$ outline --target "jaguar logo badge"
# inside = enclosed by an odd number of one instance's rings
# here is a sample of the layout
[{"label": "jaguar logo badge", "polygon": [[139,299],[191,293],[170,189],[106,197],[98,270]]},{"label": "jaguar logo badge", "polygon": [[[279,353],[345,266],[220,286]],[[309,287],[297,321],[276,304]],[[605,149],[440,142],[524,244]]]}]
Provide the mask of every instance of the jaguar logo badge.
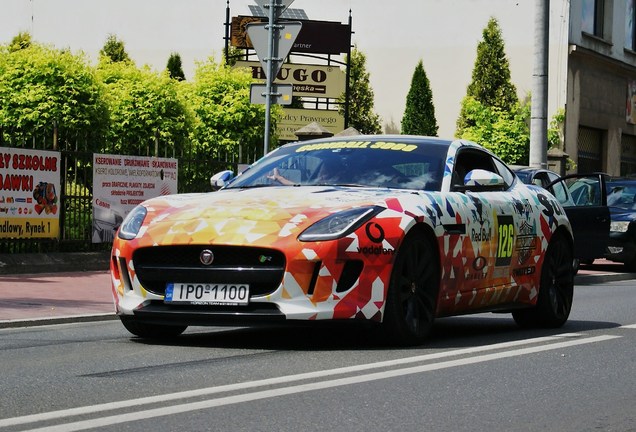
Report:
[{"label": "jaguar logo badge", "polygon": [[214,254],[211,250],[207,249],[204,249],[200,254],[200,262],[204,265],[208,266],[212,264],[214,260]]}]

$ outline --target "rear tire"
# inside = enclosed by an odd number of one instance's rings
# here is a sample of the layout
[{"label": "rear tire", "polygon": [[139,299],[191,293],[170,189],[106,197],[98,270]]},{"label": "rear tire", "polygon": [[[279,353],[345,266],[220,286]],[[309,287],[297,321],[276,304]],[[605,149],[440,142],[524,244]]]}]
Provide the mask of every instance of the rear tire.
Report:
[{"label": "rear tire", "polygon": [[142,338],[157,339],[167,339],[176,337],[183,333],[187,328],[187,326],[181,325],[168,325],[152,324],[140,322],[132,318],[121,316],[120,318],[123,325],[128,331],[134,335]]},{"label": "rear tire", "polygon": [[567,321],[572,307],[574,284],[573,254],[571,245],[562,234],[555,234],[547,249],[541,273],[541,279],[538,297],[536,306],[532,308],[514,311],[513,318],[520,326],[525,327],[559,328]]},{"label": "rear tire", "polygon": [[432,328],[435,316],[439,289],[439,264],[434,244],[430,241],[420,232],[414,232],[407,235],[397,254],[392,272],[385,306],[383,326],[389,342],[401,345],[420,345],[426,340]]}]

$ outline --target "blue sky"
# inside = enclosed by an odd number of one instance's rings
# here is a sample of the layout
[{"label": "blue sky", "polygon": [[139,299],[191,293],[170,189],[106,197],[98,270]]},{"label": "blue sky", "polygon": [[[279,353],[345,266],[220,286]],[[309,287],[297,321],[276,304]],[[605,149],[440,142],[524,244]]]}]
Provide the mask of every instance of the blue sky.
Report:
[{"label": "blue sky", "polygon": [[[389,2],[377,0],[296,0],[290,7],[305,9],[310,19],[347,22],[350,8],[353,16],[353,41],[367,56],[367,66],[375,96],[375,109],[385,121],[400,123],[412,74],[419,60],[423,60],[424,67],[432,87],[440,136],[451,137],[459,110],[459,104],[469,82],[481,33],[491,15],[499,20],[506,45],[506,52],[511,65],[512,78],[521,97],[531,90],[534,0],[393,0]],[[212,56],[219,58],[222,52],[226,6],[225,0],[0,0],[0,43],[7,43],[20,31],[30,31],[36,41],[85,53],[94,60],[109,34],[114,34],[125,43],[127,51],[138,65],[147,64],[158,70],[164,69],[171,51],[181,55],[186,76],[192,77],[196,62]],[[564,26],[561,2],[551,2],[553,6],[552,17],[552,39],[567,47],[567,30]],[[256,3],[252,0],[230,0],[231,15],[249,15],[248,5]],[[551,55],[564,57],[559,48],[551,49]]]}]

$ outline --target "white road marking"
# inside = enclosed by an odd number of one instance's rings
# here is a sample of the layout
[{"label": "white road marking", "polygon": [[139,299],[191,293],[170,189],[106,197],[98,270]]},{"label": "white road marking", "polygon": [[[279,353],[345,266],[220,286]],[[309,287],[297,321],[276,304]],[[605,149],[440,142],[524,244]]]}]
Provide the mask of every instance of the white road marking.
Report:
[{"label": "white road marking", "polygon": [[212,387],[128,400],[74,408],[0,420],[0,427],[50,420],[72,416],[144,405],[215,394],[264,386],[280,384],[309,379],[314,379],[341,374],[357,372],[373,369],[426,361],[455,356],[472,354],[486,351],[510,348],[522,345],[551,342],[565,338],[580,337],[580,334],[571,333],[554,336],[544,337],[507,342],[410,357],[359,365],[305,373]]},{"label": "white road marking", "polygon": [[636,329],[636,324],[631,324],[633,325],[625,325],[618,328],[635,329]]},{"label": "white road marking", "polygon": [[1,420],[0,427],[4,427],[84,414],[92,413],[204,395],[216,394],[230,391],[325,377],[334,375],[437,359],[519,346],[571,338],[575,339],[458,359],[341,378],[253,392],[230,396],[214,398],[202,401],[109,416],[82,421],[64,423],[59,425],[33,429],[33,431],[75,431],[182,413],[221,406],[293,394],[348,385],[461,366],[541,352],[616,339],[621,336],[604,335],[595,337],[583,338],[575,334],[566,334],[558,336],[532,339],[457,350],[329,370],[293,375],[164,395],[90,406]]}]

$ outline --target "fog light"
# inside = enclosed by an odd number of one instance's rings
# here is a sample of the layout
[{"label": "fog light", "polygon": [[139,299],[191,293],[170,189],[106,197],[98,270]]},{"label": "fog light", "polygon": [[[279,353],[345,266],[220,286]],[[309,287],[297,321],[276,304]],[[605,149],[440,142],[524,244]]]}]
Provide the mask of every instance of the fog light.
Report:
[{"label": "fog light", "polygon": [[611,254],[615,254],[622,253],[623,251],[623,247],[616,247],[608,246],[608,249]]}]

